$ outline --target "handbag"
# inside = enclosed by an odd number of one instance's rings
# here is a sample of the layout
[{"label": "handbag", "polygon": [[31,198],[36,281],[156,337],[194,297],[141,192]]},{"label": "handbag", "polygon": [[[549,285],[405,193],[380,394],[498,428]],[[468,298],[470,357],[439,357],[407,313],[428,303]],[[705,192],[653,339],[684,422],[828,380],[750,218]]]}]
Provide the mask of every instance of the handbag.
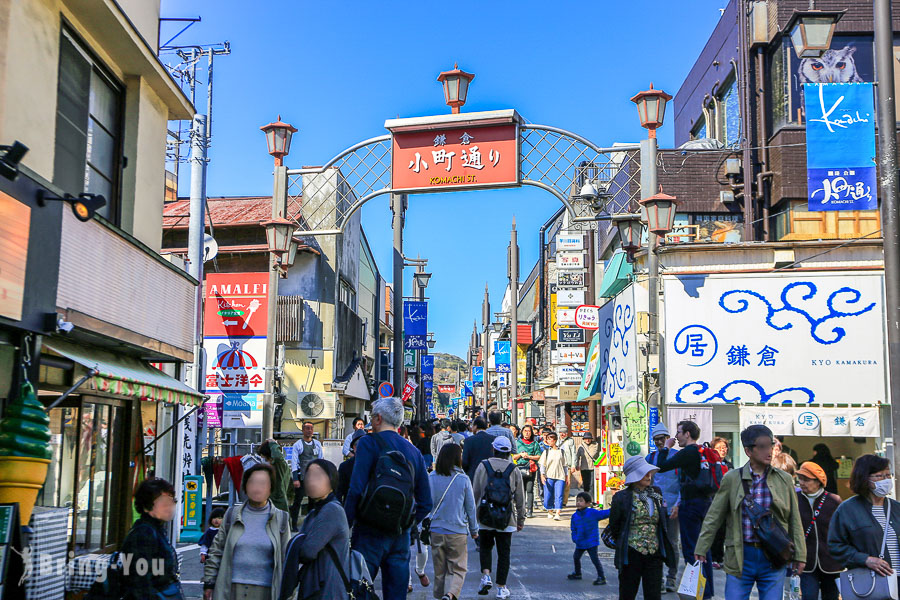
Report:
[{"label": "handbag", "polygon": [[[888,576],[881,575],[866,567],[858,567],[846,570],[840,574],[840,588],[842,600],[898,600],[897,580],[896,575]],[[887,529],[890,525],[890,500],[887,500],[886,523],[879,558],[884,559],[886,545]]]},{"label": "handbag", "polygon": [[744,502],[748,512],[751,525],[759,540],[765,555],[776,568],[782,567],[791,560],[794,550],[794,545],[784,528],[776,521],[771,511],[760,506],[753,498],[748,481],[742,477],[741,479],[745,493]]},{"label": "handbag", "polygon": [[360,551],[350,550],[349,578],[335,550],[329,542],[326,548],[340,575],[350,600],[380,600],[375,591],[374,585],[364,558]]},{"label": "handbag", "polygon": [[610,527],[605,527],[601,533],[601,540],[606,547],[610,549],[615,550],[616,546],[616,542]]},{"label": "handbag", "polygon": [[[431,545],[431,532],[430,530],[431,520],[430,516],[422,520],[420,527],[419,540],[422,544]],[[435,514],[442,503],[454,481],[459,474],[457,471],[451,479],[443,494],[437,504],[432,509],[431,515]]]}]

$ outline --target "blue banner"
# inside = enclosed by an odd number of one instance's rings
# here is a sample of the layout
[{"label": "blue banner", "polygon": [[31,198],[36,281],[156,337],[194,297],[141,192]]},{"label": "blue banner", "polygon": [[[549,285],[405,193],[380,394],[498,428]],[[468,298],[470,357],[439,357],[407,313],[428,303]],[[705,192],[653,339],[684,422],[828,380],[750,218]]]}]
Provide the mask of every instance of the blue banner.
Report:
[{"label": "blue banner", "polygon": [[463,382],[463,392],[464,396],[470,397],[474,396],[473,385],[472,381],[467,380]]},{"label": "blue banner", "polygon": [[805,99],[808,185],[808,211],[864,210],[877,209],[877,184],[875,160],[875,117],[872,83],[837,83],[833,84],[804,84]]},{"label": "blue banner", "polygon": [[422,373],[433,373],[434,369],[435,358],[434,355],[421,355],[421,367]]},{"label": "blue banner", "polygon": [[651,452],[654,451],[655,445],[652,438],[652,431],[660,423],[660,418],[659,409],[655,407],[650,407],[648,417],[648,446]]},{"label": "blue banner", "polygon": [[474,386],[480,387],[483,386],[484,380],[484,371],[483,367],[479,366],[475,366],[472,370],[473,382]]},{"label": "blue banner", "polygon": [[427,349],[427,302],[423,301],[404,301],[403,313],[404,323],[404,349]]},{"label": "blue banner", "polygon": [[496,341],[494,345],[495,363],[496,373],[511,373],[510,350],[510,341]]}]

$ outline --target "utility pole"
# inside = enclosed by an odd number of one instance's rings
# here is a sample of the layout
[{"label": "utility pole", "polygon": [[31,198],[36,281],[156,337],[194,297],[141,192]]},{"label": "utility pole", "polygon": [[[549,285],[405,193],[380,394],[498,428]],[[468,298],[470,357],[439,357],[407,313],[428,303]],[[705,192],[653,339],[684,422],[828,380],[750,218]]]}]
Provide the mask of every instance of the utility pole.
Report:
[{"label": "utility pole", "polygon": [[489,404],[490,395],[489,380],[488,361],[490,338],[491,316],[488,284],[486,282],[482,311],[484,334],[484,338],[482,356],[483,379],[484,403],[484,410],[486,411]]},{"label": "utility pole", "polygon": [[511,302],[510,307],[510,351],[511,375],[509,384],[511,411],[511,422],[518,426],[518,332],[518,317],[517,313],[519,272],[517,235],[515,217],[513,217],[512,224],[509,254],[509,273]]},{"label": "utility pole", "polygon": [[[416,368],[417,380],[419,384],[415,392],[416,396],[417,415],[419,415],[420,419],[425,417],[426,413],[425,388],[423,378],[423,371],[422,367],[423,357],[428,354],[427,345],[426,340],[426,346],[417,352],[417,361]],[[413,280],[414,294],[419,301],[425,301],[425,289],[419,283],[415,276]],[[416,273],[424,273],[424,266],[421,262],[416,264]]]},{"label": "utility pole", "polygon": [[[262,440],[274,438],[274,409],[276,358],[278,291],[280,275],[279,260],[275,253],[269,252],[269,280],[267,290],[268,307],[267,321],[265,370],[265,392],[263,396],[262,435]],[[277,163],[274,169],[274,176],[272,206],[272,220],[284,219],[285,215],[287,198],[287,167]]]},{"label": "utility pole", "polygon": [[900,445],[896,441],[897,428],[900,423],[900,239],[900,214],[898,210],[898,188],[895,99],[894,94],[894,63],[891,0],[873,0],[873,6],[877,92],[878,105],[877,109],[879,142],[878,147],[879,171],[885,285],[888,352],[893,453],[893,465],[900,465]]},{"label": "utility pole", "polygon": [[403,194],[391,194],[391,200],[393,239],[393,361],[393,379],[395,395],[401,397],[405,380],[404,365],[403,310],[403,231],[407,196]]}]

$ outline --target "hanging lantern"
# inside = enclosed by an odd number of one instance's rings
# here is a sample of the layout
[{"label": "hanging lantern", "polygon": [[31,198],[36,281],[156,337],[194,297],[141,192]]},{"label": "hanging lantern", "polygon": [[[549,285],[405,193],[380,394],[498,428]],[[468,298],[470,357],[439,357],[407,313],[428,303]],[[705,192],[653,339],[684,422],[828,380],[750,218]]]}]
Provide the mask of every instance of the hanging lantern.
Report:
[{"label": "hanging lantern", "polygon": [[644,199],[639,200],[642,208],[641,213],[641,218],[648,226],[649,231],[659,236],[663,236],[673,230],[676,210],[678,203],[676,197],[665,194],[661,192]]}]

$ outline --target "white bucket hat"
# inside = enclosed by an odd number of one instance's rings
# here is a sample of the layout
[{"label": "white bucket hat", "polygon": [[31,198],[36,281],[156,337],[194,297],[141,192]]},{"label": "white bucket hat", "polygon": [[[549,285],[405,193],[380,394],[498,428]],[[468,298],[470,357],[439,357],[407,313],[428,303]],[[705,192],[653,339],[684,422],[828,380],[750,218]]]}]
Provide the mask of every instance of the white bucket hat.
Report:
[{"label": "white bucket hat", "polygon": [[650,472],[658,471],[659,468],[647,462],[645,458],[641,456],[634,456],[627,459],[624,464],[625,485],[631,484],[639,481]]}]

